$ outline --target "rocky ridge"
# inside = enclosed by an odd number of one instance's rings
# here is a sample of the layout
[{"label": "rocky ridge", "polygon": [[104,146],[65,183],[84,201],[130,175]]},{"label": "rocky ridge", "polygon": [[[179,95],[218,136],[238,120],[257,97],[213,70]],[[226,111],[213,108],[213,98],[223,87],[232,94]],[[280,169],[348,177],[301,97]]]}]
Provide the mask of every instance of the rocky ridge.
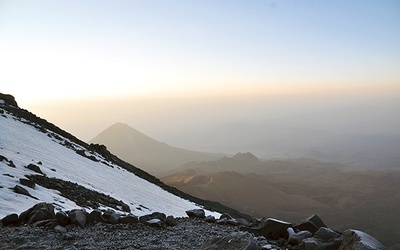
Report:
[{"label": "rocky ridge", "polygon": [[0,237],[1,249],[100,249],[213,249],[245,249],[249,250],[264,249],[356,249],[360,250],[385,249],[383,245],[371,236],[357,230],[348,230],[343,233],[338,232],[326,226],[318,216],[314,215],[295,225],[291,223],[269,218],[254,218],[250,221],[243,218],[234,218],[227,214],[222,214],[218,219],[212,216],[206,216],[203,209],[186,210],[188,218],[175,218],[158,212],[138,217],[128,213],[120,213],[113,210],[105,210],[95,209],[89,212],[84,209],[76,209],[68,211],[55,212],[53,204],[41,202],[19,214],[10,214],[3,218]]}]

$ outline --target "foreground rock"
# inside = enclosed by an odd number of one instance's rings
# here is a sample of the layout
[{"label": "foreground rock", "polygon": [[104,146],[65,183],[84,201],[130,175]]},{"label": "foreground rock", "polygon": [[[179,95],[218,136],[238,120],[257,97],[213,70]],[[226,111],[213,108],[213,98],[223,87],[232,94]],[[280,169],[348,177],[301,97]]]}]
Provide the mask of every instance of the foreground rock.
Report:
[{"label": "foreground rock", "polygon": [[[10,214],[1,220],[5,232],[10,232],[8,239],[8,234],[0,237],[0,242],[6,244],[0,249],[27,248],[32,248],[31,244],[19,246],[19,241],[12,240],[15,232],[22,230],[29,235],[32,230],[31,240],[40,242],[43,233],[55,232],[62,235],[61,239],[53,239],[43,243],[46,248],[54,242],[75,241],[75,245],[82,244],[82,248],[88,249],[107,248],[115,248],[108,240],[125,240],[129,242],[128,237],[121,239],[117,237],[124,236],[131,233],[117,230],[134,229],[140,229],[146,232],[146,236],[151,238],[152,242],[147,242],[148,239],[137,239],[148,243],[142,246],[140,241],[136,247],[129,246],[129,248],[150,249],[200,249],[244,249],[248,250],[257,249],[298,249],[303,250],[323,249],[327,250],[342,249],[354,249],[361,250],[384,249],[381,243],[371,236],[356,230],[348,230],[343,234],[325,226],[321,219],[315,215],[305,220],[299,225],[292,227],[291,223],[271,218],[253,219],[252,223],[242,218],[233,218],[228,214],[224,214],[217,220],[213,217],[205,217],[204,210],[200,209],[186,211],[190,218],[176,218],[157,212],[139,217],[129,214],[121,214],[111,209],[104,211],[95,208],[90,214],[83,209],[76,209],[64,212],[60,211],[55,214],[53,205],[49,203],[39,203],[20,214]],[[89,246],[85,240],[80,238],[79,228],[84,232],[90,232],[88,237],[95,238],[102,238],[98,235],[103,235],[104,246],[94,242]],[[91,231],[102,227],[106,228],[106,232]],[[45,231],[36,235],[38,226]],[[169,233],[174,239],[164,238]],[[178,243],[174,241],[178,239],[186,241]],[[202,232],[201,237],[195,234]],[[180,234],[187,235],[182,239]],[[201,232],[192,232],[197,229]],[[110,234],[118,234],[116,237]],[[186,224],[183,228],[181,223]],[[158,246],[153,248],[147,246]],[[126,248],[120,246],[116,248]],[[24,225],[20,227],[12,227]]]},{"label": "foreground rock", "polygon": [[363,232],[356,230],[346,230],[343,235],[343,242],[340,247],[339,250],[353,249],[356,250],[366,250],[381,249],[385,249],[385,247],[378,241],[373,237]]},{"label": "foreground rock", "polygon": [[[236,227],[208,223],[202,220],[195,220],[187,218],[176,218],[177,225],[173,227],[152,227],[142,224],[115,224],[99,223],[86,225],[83,229],[73,225],[51,229],[40,227],[32,227],[27,225],[18,227],[4,227],[0,235],[0,249],[97,249],[142,249],[146,250],[155,249],[201,249],[211,237],[221,239],[236,233],[241,234]],[[253,238],[257,245],[257,249],[266,244],[273,244],[263,239]],[[279,247],[274,245],[274,249],[285,249]]]}]

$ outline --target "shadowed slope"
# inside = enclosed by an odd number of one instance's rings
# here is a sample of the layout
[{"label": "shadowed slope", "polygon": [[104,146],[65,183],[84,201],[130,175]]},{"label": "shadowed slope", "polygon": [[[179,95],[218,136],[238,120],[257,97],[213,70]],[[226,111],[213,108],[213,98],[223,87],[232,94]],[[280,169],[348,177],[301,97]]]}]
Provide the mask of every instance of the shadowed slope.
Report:
[{"label": "shadowed slope", "polygon": [[90,142],[97,143],[106,145],[108,149],[122,159],[132,164],[140,166],[143,169],[157,176],[161,176],[166,172],[190,161],[199,161],[212,160],[217,158],[220,156],[216,154],[195,151],[177,148],[151,138],[131,127],[126,124],[121,123],[117,123],[104,130]]}]

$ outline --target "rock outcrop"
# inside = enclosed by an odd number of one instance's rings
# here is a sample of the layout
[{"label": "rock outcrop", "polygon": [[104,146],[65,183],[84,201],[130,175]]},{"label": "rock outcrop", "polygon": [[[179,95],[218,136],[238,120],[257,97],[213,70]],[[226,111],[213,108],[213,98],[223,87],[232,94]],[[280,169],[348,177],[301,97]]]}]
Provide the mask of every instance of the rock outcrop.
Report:
[{"label": "rock outcrop", "polygon": [[[318,227],[317,231],[313,232],[292,227],[292,223],[270,218],[262,219],[253,218],[253,222],[249,225],[250,222],[241,218],[233,218],[228,214],[222,214],[218,220],[211,216],[205,216],[204,210],[200,209],[186,211],[189,217],[194,223],[199,221],[216,225],[221,225],[229,227],[235,227],[237,231],[222,237],[211,237],[203,244],[202,249],[244,249],[248,250],[257,249],[298,249],[302,250],[319,249],[353,249],[362,250],[385,249],[381,243],[371,236],[363,232],[355,230],[347,230],[343,234],[327,227],[320,218],[315,215],[306,219],[302,223],[313,226],[310,228]],[[157,212],[139,217],[139,218],[131,214],[122,214],[110,209],[103,211],[96,209],[89,213],[82,209],[76,209],[64,212],[60,211],[55,214],[53,205],[49,203],[39,203],[19,215],[15,214],[11,214],[5,217],[1,221],[3,226],[7,227],[28,224],[34,227],[41,227],[52,228],[55,232],[62,233],[66,239],[72,239],[75,237],[66,231],[65,227],[73,225],[83,229],[90,225],[98,223],[104,223],[112,225],[124,224],[127,225],[137,224],[160,229],[170,227],[174,227],[179,224],[173,216],[167,216],[161,212]]]}]

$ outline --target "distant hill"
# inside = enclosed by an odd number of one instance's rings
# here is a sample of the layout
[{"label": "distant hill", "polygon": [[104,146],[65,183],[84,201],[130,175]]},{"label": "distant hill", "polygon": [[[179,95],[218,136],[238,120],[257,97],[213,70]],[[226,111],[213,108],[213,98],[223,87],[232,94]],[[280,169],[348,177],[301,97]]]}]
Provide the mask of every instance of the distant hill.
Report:
[{"label": "distant hill", "polygon": [[192,162],[184,165],[174,173],[161,179],[165,183],[197,197],[217,201],[241,211],[258,216],[271,216],[290,221],[296,221],[304,217],[312,211],[325,218],[328,225],[340,230],[347,228],[359,228],[378,237],[388,245],[395,244],[400,235],[393,230],[400,222],[397,212],[400,208],[400,172],[393,170],[374,170],[351,168],[342,164],[326,162],[303,158],[295,159],[261,161],[250,153],[239,153],[232,157],[224,157],[214,161],[204,162]]},{"label": "distant hill", "polygon": [[183,164],[193,161],[207,161],[217,159],[222,156],[221,155],[178,148],[156,140],[123,123],[116,123],[102,132],[89,142],[94,143],[105,144],[111,152],[124,160],[136,166],[140,166],[140,168],[157,176],[161,176]]}]

